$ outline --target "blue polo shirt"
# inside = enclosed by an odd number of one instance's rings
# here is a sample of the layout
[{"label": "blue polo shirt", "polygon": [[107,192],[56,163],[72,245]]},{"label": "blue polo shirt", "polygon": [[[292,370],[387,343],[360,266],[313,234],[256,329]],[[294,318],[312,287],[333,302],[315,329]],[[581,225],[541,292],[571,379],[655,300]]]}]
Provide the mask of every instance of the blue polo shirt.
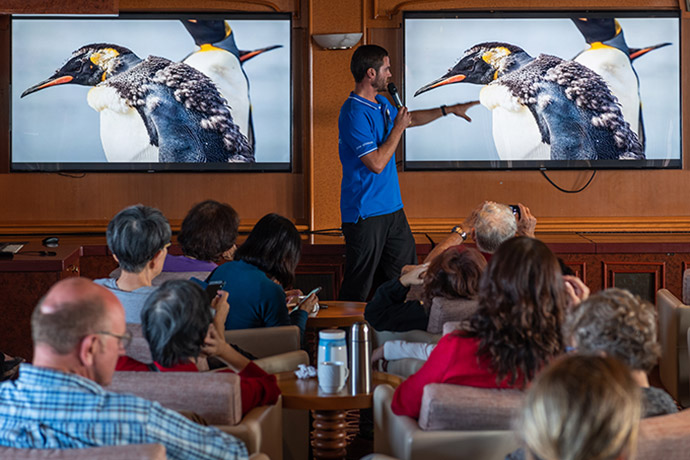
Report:
[{"label": "blue polo shirt", "polygon": [[339,154],[343,172],[341,187],[341,222],[352,223],[365,218],[392,213],[403,208],[394,155],[381,173],[377,174],[369,170],[361,160],[362,157],[376,150],[388,137],[392,129],[397,112],[396,108],[390,104],[386,98],[380,95],[375,96],[378,103],[372,102],[351,92],[341,109],[339,119]]}]

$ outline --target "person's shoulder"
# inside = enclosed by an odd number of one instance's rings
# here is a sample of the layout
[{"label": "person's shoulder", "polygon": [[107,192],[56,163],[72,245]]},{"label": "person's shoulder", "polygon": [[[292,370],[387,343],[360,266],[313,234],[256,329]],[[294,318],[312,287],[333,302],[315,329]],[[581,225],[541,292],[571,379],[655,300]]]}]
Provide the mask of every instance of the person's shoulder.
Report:
[{"label": "person's shoulder", "polygon": [[109,289],[116,289],[117,287],[116,283],[116,279],[112,278],[99,278],[101,279],[96,279],[93,281],[94,283],[105,287]]}]

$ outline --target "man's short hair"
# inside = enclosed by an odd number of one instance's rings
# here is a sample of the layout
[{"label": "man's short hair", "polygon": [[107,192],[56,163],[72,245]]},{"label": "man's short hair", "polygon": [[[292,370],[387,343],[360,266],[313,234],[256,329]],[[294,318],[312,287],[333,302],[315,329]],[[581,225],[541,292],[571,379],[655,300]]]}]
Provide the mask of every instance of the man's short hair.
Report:
[{"label": "man's short hair", "polygon": [[502,243],[515,236],[517,229],[517,223],[511,209],[506,205],[498,203],[486,202],[482,207],[478,214],[474,226],[477,247],[483,252],[493,254]]},{"label": "man's short hair", "polygon": [[210,325],[213,319],[210,304],[204,290],[195,282],[187,280],[169,280],[164,283],[146,299],[141,315],[142,331],[149,345],[153,360],[164,367],[172,367],[181,362],[186,362],[190,358],[195,358],[199,355]]},{"label": "man's short hair", "polygon": [[178,236],[178,241],[185,255],[203,261],[216,261],[222,258],[222,254],[234,246],[238,235],[239,219],[238,213],[229,205],[212,200],[207,200],[195,205],[187,214],[182,223],[180,232]]},{"label": "man's short hair", "polygon": [[383,48],[377,45],[362,45],[354,51],[351,61],[350,67],[354,80],[358,83],[362,81],[365,76],[368,69],[372,68],[378,72],[378,71],[383,64],[384,57],[388,56],[388,52]]},{"label": "man's short hair", "polygon": [[616,288],[610,288],[594,294],[580,304],[572,314],[567,324],[566,333],[575,340],[578,351],[586,353],[603,352],[620,360],[633,369],[649,372],[656,364],[660,355],[660,347],[657,341],[657,332],[655,308],[651,303],[647,302],[625,290]]},{"label": "man's short hair", "polygon": [[31,318],[33,344],[45,344],[49,346],[59,354],[66,355],[75,349],[84,337],[95,332],[108,329],[109,325],[105,303],[101,297],[94,295],[86,298],[57,305],[48,305],[43,298],[35,308]]},{"label": "man's short hair", "polygon": [[123,271],[134,273],[140,273],[149,261],[170,242],[172,234],[168,221],[158,209],[139,204],[123,209],[109,222],[106,233],[108,247],[116,256]]}]

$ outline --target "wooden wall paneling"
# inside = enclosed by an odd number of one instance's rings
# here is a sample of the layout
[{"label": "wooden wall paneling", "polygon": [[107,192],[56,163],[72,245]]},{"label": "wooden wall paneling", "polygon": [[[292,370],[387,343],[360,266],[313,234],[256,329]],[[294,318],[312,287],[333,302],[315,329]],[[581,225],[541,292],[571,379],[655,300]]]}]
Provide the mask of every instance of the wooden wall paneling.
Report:
[{"label": "wooden wall paneling", "polygon": [[0,12],[11,14],[117,14],[119,10],[119,4],[118,0],[73,0],[69,1],[61,0],[4,0],[0,6]]},{"label": "wooden wall paneling", "polygon": [[416,10],[525,10],[533,9],[538,10],[617,9],[627,10],[634,9],[676,9],[685,0],[656,0],[652,1],[638,0],[629,1],[623,0],[610,0],[606,2],[592,0],[588,1],[574,0],[567,0],[556,3],[546,0],[530,1],[508,0],[494,0],[490,2],[483,0],[372,0],[374,18],[391,18],[403,11]]},{"label": "wooden wall paneling", "polygon": [[588,284],[587,271],[587,263],[579,259],[571,259],[563,259],[564,263],[575,272],[575,276],[581,279],[586,285]]},{"label": "wooden wall paneling", "polygon": [[[665,262],[615,261],[603,260],[604,289],[611,287],[620,287],[625,288],[647,300],[653,303],[655,298],[656,290],[666,287],[665,270]],[[649,278],[643,276],[649,274]]]},{"label": "wooden wall paneling", "polygon": [[5,70],[0,70],[0,174],[9,172],[10,133],[8,127],[9,127],[10,111],[9,105],[10,95],[9,89],[10,89],[11,48],[10,37],[10,16],[3,13],[0,17],[0,69],[7,69]]}]

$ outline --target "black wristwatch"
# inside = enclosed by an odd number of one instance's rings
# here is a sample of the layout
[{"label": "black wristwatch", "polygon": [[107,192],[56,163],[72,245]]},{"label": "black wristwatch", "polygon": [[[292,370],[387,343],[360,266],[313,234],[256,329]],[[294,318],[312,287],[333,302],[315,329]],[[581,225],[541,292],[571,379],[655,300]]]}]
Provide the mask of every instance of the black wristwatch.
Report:
[{"label": "black wristwatch", "polygon": [[456,233],[461,237],[464,242],[467,238],[467,236],[468,236],[466,231],[464,231],[462,227],[458,225],[452,228],[451,232]]}]

